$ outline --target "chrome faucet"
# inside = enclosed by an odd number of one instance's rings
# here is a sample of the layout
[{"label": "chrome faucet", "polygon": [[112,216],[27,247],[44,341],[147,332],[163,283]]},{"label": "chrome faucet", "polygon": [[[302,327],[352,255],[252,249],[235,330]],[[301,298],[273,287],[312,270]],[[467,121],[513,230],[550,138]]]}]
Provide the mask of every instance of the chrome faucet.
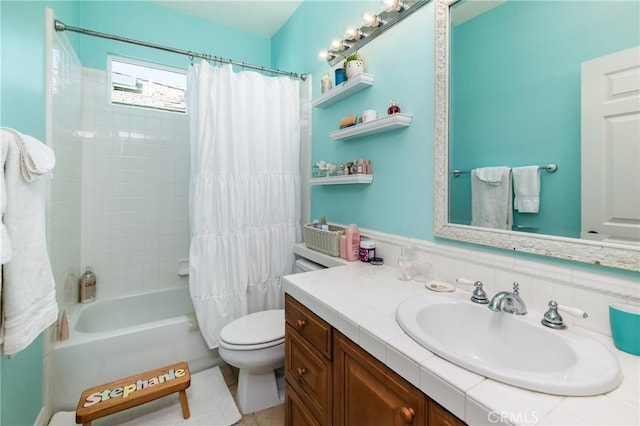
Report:
[{"label": "chrome faucet", "polygon": [[496,294],[491,300],[488,306],[488,308],[494,311],[501,311],[517,315],[525,315],[527,311],[526,305],[519,295],[519,284],[515,281],[513,284],[513,292],[503,291]]}]

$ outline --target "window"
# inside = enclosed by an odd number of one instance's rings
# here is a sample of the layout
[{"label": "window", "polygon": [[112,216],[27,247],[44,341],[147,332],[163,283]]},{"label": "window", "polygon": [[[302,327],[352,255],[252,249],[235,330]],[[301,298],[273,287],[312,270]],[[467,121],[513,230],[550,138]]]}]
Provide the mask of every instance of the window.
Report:
[{"label": "window", "polygon": [[187,78],[186,71],[150,63],[123,58],[109,57],[110,93],[110,99],[113,104],[127,105],[160,110],[186,113],[185,95]]}]

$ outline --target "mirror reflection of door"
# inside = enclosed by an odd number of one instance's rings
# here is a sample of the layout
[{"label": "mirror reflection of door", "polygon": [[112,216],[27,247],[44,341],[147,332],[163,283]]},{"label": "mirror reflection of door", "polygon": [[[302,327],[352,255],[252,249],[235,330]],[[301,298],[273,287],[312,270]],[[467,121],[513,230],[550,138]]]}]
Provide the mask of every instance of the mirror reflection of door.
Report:
[{"label": "mirror reflection of door", "polygon": [[582,144],[581,189],[582,210],[582,238],[611,242],[640,243],[640,46],[632,48],[582,63]]}]

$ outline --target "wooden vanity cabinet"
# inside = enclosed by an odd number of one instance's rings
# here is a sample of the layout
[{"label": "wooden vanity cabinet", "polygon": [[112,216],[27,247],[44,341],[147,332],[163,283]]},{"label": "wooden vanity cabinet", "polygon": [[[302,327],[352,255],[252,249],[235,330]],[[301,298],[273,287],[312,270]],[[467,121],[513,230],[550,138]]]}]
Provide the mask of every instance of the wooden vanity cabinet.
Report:
[{"label": "wooden vanity cabinet", "polygon": [[387,426],[400,425],[459,426],[465,424],[460,420],[361,348],[286,293],[285,298],[285,370],[286,384],[285,407],[285,426],[322,426],[326,425],[347,426]]}]

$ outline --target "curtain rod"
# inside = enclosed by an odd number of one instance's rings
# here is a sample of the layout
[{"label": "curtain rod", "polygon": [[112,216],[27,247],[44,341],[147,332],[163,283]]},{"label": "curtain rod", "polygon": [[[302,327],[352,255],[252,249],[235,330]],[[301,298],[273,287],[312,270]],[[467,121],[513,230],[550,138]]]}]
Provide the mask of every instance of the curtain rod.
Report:
[{"label": "curtain rod", "polygon": [[305,81],[308,74],[301,74],[249,64],[202,53],[197,53],[180,49],[165,46],[122,37],[81,28],[66,25],[57,19],[54,22],[54,27],[57,32],[69,31],[97,37],[108,39],[155,49],[187,56],[191,58],[200,58],[208,61],[212,61],[240,66],[246,68],[278,74],[281,74],[300,79]]}]

